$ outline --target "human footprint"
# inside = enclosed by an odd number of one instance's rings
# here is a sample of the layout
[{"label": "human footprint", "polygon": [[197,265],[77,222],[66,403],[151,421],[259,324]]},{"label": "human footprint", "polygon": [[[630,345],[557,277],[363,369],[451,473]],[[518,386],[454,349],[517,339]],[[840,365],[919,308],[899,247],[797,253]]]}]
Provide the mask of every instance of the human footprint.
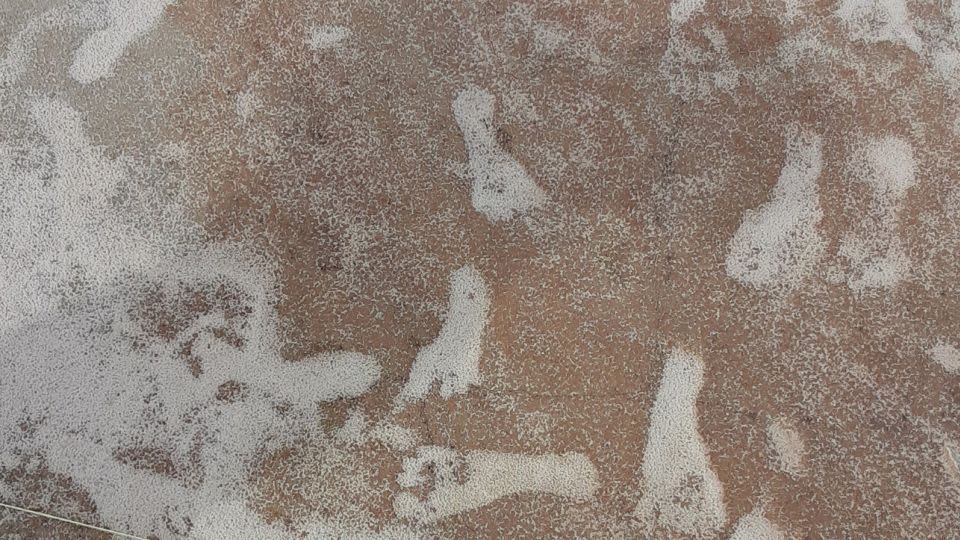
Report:
[{"label": "human footprint", "polygon": [[728,520],[723,500],[723,487],[711,466],[707,448],[700,434],[696,403],[704,378],[704,363],[699,357],[681,349],[674,349],[666,359],[661,380],[650,415],[651,419],[642,465],[643,493],[634,515],[644,528],[648,537],[660,528],[684,535],[697,536],[720,531]]},{"label": "human footprint", "polygon": [[468,156],[468,168],[472,181],[472,202],[474,207],[492,221],[506,220],[523,213],[541,204],[545,198],[544,192],[532,179],[517,160],[502,148],[497,141],[493,119],[495,99],[488,91],[475,87],[470,87],[459,92],[453,103],[454,116],[462,132]]},{"label": "human footprint", "polygon": [[916,163],[913,150],[908,141],[900,137],[888,135],[881,137],[865,138],[855,151],[848,165],[851,174],[856,181],[866,184],[872,193],[872,204],[867,214],[841,240],[838,254],[849,262],[850,272],[847,282],[850,289],[860,294],[872,289],[885,289],[894,287],[910,274],[910,259],[899,235],[899,221],[908,193],[916,184]]},{"label": "human footprint", "polygon": [[596,469],[587,457],[578,453],[535,455],[527,455],[485,451],[474,451],[459,453],[452,449],[436,446],[419,447],[416,457],[406,458],[403,463],[403,472],[398,475],[398,482],[402,487],[411,488],[424,485],[428,479],[423,469],[433,469],[433,486],[423,501],[407,490],[395,496],[394,507],[399,517],[425,522],[433,522],[466,511],[482,507],[498,499],[521,493],[549,494],[580,500],[591,499],[598,486]]},{"label": "human footprint", "polygon": [[817,181],[822,169],[822,141],[819,135],[793,127],[787,137],[784,165],[769,200],[757,208],[745,211],[740,225],[730,242],[725,264],[727,274],[743,284],[757,288],[789,289],[798,286],[802,280],[813,268],[823,254],[825,243],[818,231],[817,226],[822,216],[817,193]]},{"label": "human footprint", "polygon": [[454,394],[466,392],[469,386],[479,384],[480,380],[479,366],[482,337],[486,327],[491,300],[489,288],[473,265],[465,265],[450,275],[449,306],[444,323],[436,340],[419,351],[413,364],[407,381],[396,399],[397,410],[408,404],[424,398],[436,382],[440,382],[440,393],[445,399]]}]

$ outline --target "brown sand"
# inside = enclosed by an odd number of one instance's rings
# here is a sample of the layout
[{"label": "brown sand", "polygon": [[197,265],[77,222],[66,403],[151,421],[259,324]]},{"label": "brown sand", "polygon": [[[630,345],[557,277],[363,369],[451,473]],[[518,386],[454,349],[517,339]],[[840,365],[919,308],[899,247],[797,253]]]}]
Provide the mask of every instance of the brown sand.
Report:
[{"label": "brown sand", "polygon": [[[944,442],[960,440],[960,377],[947,374],[924,352],[939,339],[960,340],[960,217],[957,213],[956,89],[935,78],[927,61],[898,44],[852,42],[826,2],[802,3],[802,15],[790,23],[778,7],[711,1],[675,34],[706,49],[705,27],[725,35],[728,62],[743,74],[733,89],[678,92],[660,67],[670,34],[666,2],[561,4],[265,1],[259,3],[195,1],[171,5],[149,42],[118,64],[111,87],[89,86],[75,93],[92,120],[91,136],[117,155],[141,155],[173,141],[191,150],[184,171],[195,219],[212,239],[246,241],[279,262],[282,353],[289,362],[330,350],[362,351],[381,359],[383,378],[364,396],[319,405],[329,431],[339,428],[351,409],[415,430],[422,444],[528,454],[578,452],[590,457],[601,483],[594,500],[580,504],[551,495],[518,494],[440,521],[421,531],[437,537],[512,538],[639,537],[631,515],[642,491],[641,464],[652,405],[664,360],[674,346],[695,352],[705,363],[705,380],[697,402],[700,432],[721,483],[728,517],[722,538],[755,507],[793,538],[948,538],[960,530],[958,482],[941,463]],[[746,287],[724,272],[727,247],[745,212],[766,202],[784,164],[785,128],[796,123],[823,136],[823,170],[817,182],[825,255],[799,286],[785,292]],[[396,521],[393,505],[403,456],[374,440],[359,446],[343,466],[317,467],[330,452],[309,439],[262,456],[250,480],[253,509],[268,522],[291,525],[304,516],[339,517],[367,513],[380,528]],[[910,260],[910,274],[895,286],[858,295],[845,284],[850,263],[838,254],[839,242],[870,210],[870,192],[845,169],[859,138],[890,132],[908,141],[917,163],[916,184],[904,198],[896,230]],[[447,400],[435,393],[395,415],[390,410],[416,355],[440,330],[450,271],[475,264],[491,290],[492,303],[480,364],[483,383]],[[529,216],[493,223],[471,207],[464,142],[450,110],[453,96],[468,84],[480,85],[496,97],[496,139],[548,194],[548,201]],[[142,299],[157,336],[176,333],[183,312],[195,316],[221,300],[199,297],[166,307],[159,298]],[[162,53],[148,50],[166,41],[186,42],[194,58],[170,65],[183,86],[159,93],[137,73],[163,67]],[[780,469],[766,431],[780,419],[793,427],[804,447],[802,469],[794,475]],[[821,46],[840,49],[836,57],[813,54],[789,66],[778,60],[778,45],[813,28]],[[302,36],[319,24],[341,25],[353,32],[341,47],[311,52]],[[77,533],[55,524],[6,516],[0,522],[10,535],[60,537]],[[68,479],[14,471],[23,498],[36,491],[70,491]],[[159,475],[183,474],[177,466],[134,449],[128,458]],[[914,20],[934,29],[947,16],[931,6],[908,2]],[[67,514],[96,521],[89,504],[53,497],[46,503]],[[108,114],[116,99],[147,94],[154,114],[144,122],[135,102]],[[260,103],[250,121],[237,120],[236,98],[249,90]],[[722,69],[719,59],[684,68],[697,77]],[[363,471],[363,489],[334,478],[355,478]],[[549,47],[549,31],[566,37],[560,46]],[[229,385],[225,399],[243,390]]]}]

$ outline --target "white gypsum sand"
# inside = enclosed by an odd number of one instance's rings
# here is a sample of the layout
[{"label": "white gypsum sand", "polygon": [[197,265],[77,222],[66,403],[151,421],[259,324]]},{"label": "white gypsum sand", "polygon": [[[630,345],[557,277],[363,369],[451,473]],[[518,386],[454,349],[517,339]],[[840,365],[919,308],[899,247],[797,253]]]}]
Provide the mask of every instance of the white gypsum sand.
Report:
[{"label": "white gypsum sand", "polygon": [[936,344],[927,350],[928,357],[938,364],[947,372],[953,374],[960,374],[960,351],[950,343],[941,341]]},{"label": "white gypsum sand", "polygon": [[[548,494],[578,500],[590,500],[598,486],[597,472],[588,458],[580,453],[537,455],[526,455],[485,451],[472,451],[461,454],[447,448],[433,446],[419,448],[416,456],[404,460],[403,471],[397,479],[402,487],[411,488],[423,485],[428,479],[423,473],[424,469],[431,469],[434,476],[432,489],[424,501],[409,492],[402,492],[396,496],[394,506],[398,516],[426,522],[430,522],[484,506],[498,499],[521,493]],[[457,469],[462,469],[464,482],[457,482]]]},{"label": "white gypsum sand", "polygon": [[865,138],[855,150],[848,166],[854,179],[869,186],[873,196],[872,206],[853,232],[848,232],[841,240],[838,255],[847,260],[850,266],[850,273],[847,281],[849,288],[858,294],[874,289],[893,288],[908,275],[910,270],[910,261],[902,245],[898,232],[898,217],[908,191],[916,184],[915,173],[916,166],[912,148],[907,141],[897,136],[888,136]]},{"label": "white gypsum sand", "polygon": [[720,530],[726,523],[727,517],[723,499],[723,489],[716,474],[711,468],[707,450],[698,430],[696,400],[703,383],[704,368],[701,358],[680,349],[674,349],[666,359],[660,384],[651,412],[646,447],[643,453],[641,499],[634,512],[648,536],[658,529],[666,529],[677,535],[708,536]]},{"label": "white gypsum sand", "polygon": [[460,91],[453,102],[454,117],[462,133],[468,156],[468,171],[472,181],[472,203],[475,209],[492,221],[506,220],[539,206],[546,199],[545,194],[514,157],[499,146],[494,127],[494,113],[495,99],[491,93],[476,87],[469,87]]},{"label": "white gypsum sand", "polygon": [[401,450],[406,450],[414,446],[417,440],[417,433],[407,428],[388,421],[382,421],[375,423],[369,422],[363,412],[358,410],[352,410],[348,415],[342,426],[333,434],[336,440],[349,444],[358,445],[373,441],[379,442],[392,449]]},{"label": "white gypsum sand", "polygon": [[0,84],[17,82],[29,68],[31,61],[35,59],[41,51],[36,48],[37,43],[46,33],[54,31],[64,31],[76,27],[87,28],[94,20],[87,5],[75,10],[68,4],[55,6],[31,18],[16,32],[6,36],[3,42],[6,51],[0,59]]},{"label": "white gypsum sand", "polygon": [[107,9],[108,22],[104,28],[94,33],[85,40],[76,51],[73,62],[69,69],[70,75],[77,81],[83,84],[87,84],[110,75],[116,63],[134,41],[151,31],[158,23],[166,7],[178,0],[110,0]]},{"label": "white gypsum sand", "polygon": [[851,272],[847,282],[850,289],[860,294],[868,290],[891,288],[897,285],[908,274],[910,262],[899,241],[895,236],[877,235],[871,238],[863,234],[858,235],[848,234],[842,238],[838,254],[851,264]]},{"label": "white gypsum sand", "polygon": [[852,37],[870,43],[885,41],[903,44],[915,53],[923,54],[923,45],[913,26],[910,21],[910,14],[905,0],[842,0],[838,5],[835,13],[846,26]]},{"label": "white gypsum sand", "polygon": [[760,513],[758,508],[752,512],[744,516],[738,521],[734,530],[729,539],[730,540],[785,540],[787,535],[776,525],[767,519]]},{"label": "white gypsum sand", "polygon": [[[206,508],[246,496],[251,461],[259,450],[316,430],[318,401],[360,395],[378,379],[379,367],[374,360],[356,353],[321,355],[291,364],[280,359],[269,269],[230,246],[219,249],[206,248],[194,256],[165,262],[164,266],[124,273],[119,280],[104,280],[86,299],[74,298],[68,308],[33,319],[31,324],[0,334],[3,362],[17,366],[0,380],[0,392],[11,398],[0,403],[0,463],[13,467],[23,456],[40,455],[50,473],[66,475],[90,496],[102,523],[112,529],[183,537],[191,530],[190,520]],[[190,315],[192,322],[170,341],[144,332],[136,307],[147,291],[158,287],[170,298],[183,289],[236,291],[244,316],[227,318],[221,308],[204,315]],[[144,450],[166,457],[174,471],[162,474],[131,457]],[[201,369],[193,374],[179,352],[187,339]],[[224,386],[240,389],[236,396],[221,397]],[[23,438],[22,422],[30,422],[31,436]],[[223,333],[237,335],[237,341],[219,339]]]},{"label": "white gypsum sand", "polygon": [[704,10],[706,0],[675,0],[670,4],[669,21],[669,34],[666,47],[658,67],[659,74],[667,83],[670,93],[680,95],[687,99],[704,98],[716,91],[735,92],[742,78],[750,74],[740,69],[730,52],[726,35],[712,23],[706,22],[693,28],[688,28],[689,21]]},{"label": "white gypsum sand", "polygon": [[942,445],[941,461],[945,470],[953,482],[960,484],[960,446],[947,442]]},{"label": "white gypsum sand", "polygon": [[320,50],[333,48],[341,45],[341,43],[352,35],[352,31],[348,28],[341,26],[321,26],[313,29],[307,42],[308,46],[314,50]]},{"label": "white gypsum sand", "polygon": [[106,158],[101,149],[94,145],[86,131],[81,114],[63,100],[43,97],[32,100],[29,109],[31,117],[47,144],[37,149],[47,150],[54,157],[51,182],[25,186],[23,206],[31,206],[36,213],[28,219],[24,216],[11,224],[44,238],[37,247],[46,253],[37,253],[38,264],[29,271],[46,274],[42,280],[79,278],[92,283],[102,282],[124,270],[150,268],[156,265],[156,245],[177,241],[173,238],[158,238],[160,231],[169,232],[165,224],[157,224],[155,230],[134,230],[113,207],[120,188],[129,173],[120,162]]},{"label": "white gypsum sand", "polygon": [[[266,449],[303,437],[319,439],[317,402],[361,395],[380,379],[379,363],[365,354],[346,352],[319,354],[292,363],[280,359],[273,264],[234,244],[208,245],[176,229],[184,224],[156,223],[132,229],[115,199],[136,173],[133,161],[108,159],[86,132],[81,113],[60,99],[36,98],[26,108],[38,132],[36,154],[46,156],[39,172],[23,171],[5,149],[0,149],[0,172],[18,211],[0,217],[0,229],[6,234],[34,239],[29,253],[21,249],[0,264],[4,278],[17,277],[16,288],[34,292],[38,283],[50,289],[50,301],[11,298],[15,325],[5,325],[0,338],[2,362],[12,367],[0,383],[0,392],[11,398],[0,405],[0,464],[7,469],[25,465],[32,471],[38,455],[48,473],[68,477],[96,507],[97,522],[117,530],[177,537],[203,535],[204,524],[222,526],[241,535],[245,526],[258,527],[255,514],[233,524],[229,516],[208,515],[207,510],[248,500],[253,461]],[[214,307],[203,313],[183,312],[183,304],[169,304],[169,316],[186,322],[172,337],[160,337],[147,332],[138,306],[154,292],[173,299],[195,294],[215,295],[224,290],[240,304]],[[366,525],[319,522],[296,525],[301,532],[328,531],[317,537],[344,536]],[[386,424],[370,429],[370,435],[395,446],[414,443],[402,428]],[[0,482],[5,498],[23,496]],[[351,478],[332,477],[327,482],[357,482]],[[23,425],[31,425],[31,436],[23,438]],[[163,472],[151,469],[159,458]]]},{"label": "white gypsum sand", "polygon": [[434,342],[419,351],[411,368],[408,380],[397,397],[396,402],[398,408],[408,403],[424,398],[435,382],[440,382],[440,395],[446,398],[454,394],[465,392],[469,386],[479,384],[480,380],[479,364],[483,334],[486,326],[490,304],[490,291],[475,266],[467,265],[453,272],[450,277],[448,310],[439,334]]},{"label": "white gypsum sand", "polygon": [[768,423],[766,430],[769,445],[773,453],[774,462],[779,469],[793,476],[799,476],[803,471],[805,452],[803,441],[798,432],[792,426],[782,419],[777,419]]},{"label": "white gypsum sand", "polygon": [[99,234],[105,232],[98,224],[108,220],[110,215],[108,204],[124,177],[124,171],[115,163],[105,158],[99,150],[92,145],[82,123],[80,113],[63,101],[50,98],[38,98],[31,103],[30,112],[35,123],[46,140],[55,159],[57,183],[56,196],[61,218],[65,228],[78,229],[88,228],[99,229]]},{"label": "white gypsum sand", "polygon": [[676,27],[681,26],[704,7],[706,0],[673,0],[670,5],[670,11],[669,18],[671,27]]},{"label": "white gypsum sand", "polygon": [[817,227],[822,216],[817,193],[817,181],[822,169],[822,144],[820,136],[794,128],[788,136],[785,161],[777,183],[772,192],[770,200],[756,209],[746,211],[739,227],[730,242],[725,264],[727,274],[741,283],[752,287],[790,289],[799,285],[800,280],[808,274],[823,254],[825,246]]},{"label": "white gypsum sand", "polygon": [[868,184],[882,204],[890,206],[898,206],[910,188],[916,184],[915,172],[916,164],[912,147],[905,139],[892,135],[866,139],[857,157],[859,162],[855,164],[859,173],[858,179]]}]

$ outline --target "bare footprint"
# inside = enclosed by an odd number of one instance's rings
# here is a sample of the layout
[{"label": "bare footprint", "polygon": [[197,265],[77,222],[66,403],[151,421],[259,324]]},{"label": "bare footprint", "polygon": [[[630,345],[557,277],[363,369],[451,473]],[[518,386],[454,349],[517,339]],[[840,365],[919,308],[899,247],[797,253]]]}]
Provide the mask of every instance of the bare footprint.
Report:
[{"label": "bare footprint", "polygon": [[819,135],[793,128],[788,136],[785,161],[777,183],[772,192],[770,200],[757,208],[746,211],[740,226],[729,243],[729,251],[725,262],[727,274],[743,284],[758,288],[770,288],[789,289],[795,287],[809,273],[823,254],[825,244],[816,227],[823,215],[818,202],[817,181],[822,169],[822,143]]},{"label": "bare footprint", "polygon": [[643,494],[634,514],[650,537],[657,528],[665,528],[672,532],[693,536],[702,535],[721,530],[728,519],[723,500],[723,487],[716,473],[712,470],[707,449],[698,431],[697,398],[703,383],[704,369],[702,359],[681,349],[674,349],[666,360],[661,381],[650,416],[651,420],[642,466],[643,480]]},{"label": "bare footprint", "polygon": [[469,386],[479,384],[480,380],[479,363],[481,351],[481,341],[486,325],[491,301],[489,288],[473,265],[465,265],[450,275],[449,306],[444,323],[436,340],[419,351],[413,364],[407,381],[396,399],[396,409],[400,410],[407,404],[424,398],[436,382],[440,382],[440,393],[445,399],[454,394],[465,392]]},{"label": "bare footprint", "polygon": [[889,136],[864,139],[848,163],[852,176],[858,181],[868,185],[873,195],[872,208],[853,229],[842,237],[838,254],[849,262],[851,268],[848,280],[848,287],[859,295],[870,289],[892,288],[907,277],[910,271],[910,260],[901,243],[898,228],[899,215],[902,211],[907,193],[916,183],[914,153],[909,143],[901,137]]},{"label": "bare footprint", "polygon": [[457,452],[451,449],[437,446],[425,446],[418,449],[416,456],[404,459],[403,472],[397,477],[401,487],[412,488],[425,485],[429,479],[424,469],[432,470],[433,484],[425,499],[420,499],[410,491],[402,492],[395,497],[394,507],[398,516],[423,522],[433,522],[463,512],[482,507],[498,499],[521,493],[549,494],[579,500],[591,499],[598,486],[597,473],[589,458],[578,453],[535,455],[525,455],[486,451]]},{"label": "bare footprint", "polygon": [[468,156],[468,168],[472,181],[472,202],[474,207],[492,221],[507,220],[540,205],[545,199],[544,192],[527,173],[516,159],[500,147],[496,139],[493,120],[495,99],[488,91],[475,87],[469,87],[459,92],[453,103],[454,116],[462,132]]}]

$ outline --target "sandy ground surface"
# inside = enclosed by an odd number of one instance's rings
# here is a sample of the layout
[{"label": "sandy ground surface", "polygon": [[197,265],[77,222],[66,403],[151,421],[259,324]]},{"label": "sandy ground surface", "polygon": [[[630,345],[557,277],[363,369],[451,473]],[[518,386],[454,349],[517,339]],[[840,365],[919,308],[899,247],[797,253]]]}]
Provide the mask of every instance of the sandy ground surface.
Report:
[{"label": "sandy ground surface", "polygon": [[[0,0],[0,392],[0,501],[150,538],[960,538],[960,3],[901,0],[600,2],[318,2],[298,0],[122,0],[79,2]],[[0,536],[14,538],[99,538],[96,533],[2,509]]]}]

